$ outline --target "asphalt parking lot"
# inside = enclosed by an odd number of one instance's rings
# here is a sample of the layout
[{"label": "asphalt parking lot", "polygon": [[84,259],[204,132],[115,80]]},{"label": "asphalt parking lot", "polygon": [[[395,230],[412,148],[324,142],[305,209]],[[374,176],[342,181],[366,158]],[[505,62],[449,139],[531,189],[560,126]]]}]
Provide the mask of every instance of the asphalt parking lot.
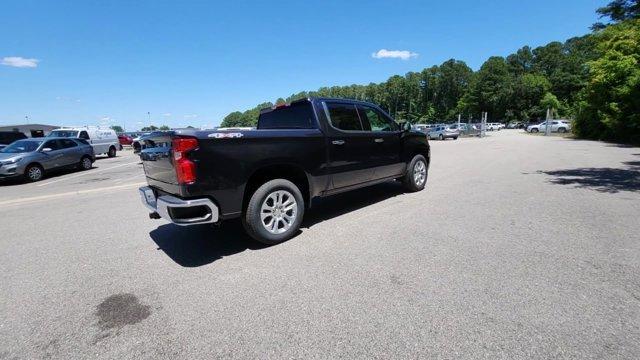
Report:
[{"label": "asphalt parking lot", "polygon": [[604,143],[529,135],[507,129],[485,137],[432,142],[432,161],[426,191],[406,195],[394,182],[317,201],[305,221],[301,235],[283,244],[267,247],[251,242],[236,221],[219,227],[180,228],[160,220],[150,220],[136,190],[144,180],[137,156],[123,151],[114,159],[98,159],[93,170],[60,174],[34,184],[0,184],[0,358],[117,359],[206,358],[313,358],[632,359],[640,359],[640,149]]}]

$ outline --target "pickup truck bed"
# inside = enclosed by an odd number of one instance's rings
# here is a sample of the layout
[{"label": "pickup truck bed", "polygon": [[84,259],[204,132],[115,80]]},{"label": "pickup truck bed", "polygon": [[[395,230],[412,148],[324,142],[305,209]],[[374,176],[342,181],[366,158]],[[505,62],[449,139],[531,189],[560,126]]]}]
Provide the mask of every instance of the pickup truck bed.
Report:
[{"label": "pickup truck bed", "polygon": [[[140,154],[149,186],[141,189],[143,201],[152,211],[152,217],[161,217],[180,225],[212,223],[241,216],[249,234],[260,241],[271,243],[283,241],[295,233],[305,210],[311,203],[311,199],[394,179],[403,179],[409,190],[421,190],[425,185],[430,155],[428,143],[424,134],[401,128],[385,113],[373,104],[347,100],[314,98],[295,102],[288,105],[261,111],[257,130],[180,130],[158,133],[146,139],[146,148]],[[295,203],[295,218],[290,208],[286,210],[288,197]],[[263,186],[274,181],[280,187],[264,190]],[[275,217],[264,217],[270,210]],[[279,183],[275,180],[285,180],[287,184]],[[254,211],[253,204],[261,208]],[[416,163],[419,169],[414,175]],[[255,199],[257,192],[262,198]],[[248,209],[258,213],[249,214]]]}]

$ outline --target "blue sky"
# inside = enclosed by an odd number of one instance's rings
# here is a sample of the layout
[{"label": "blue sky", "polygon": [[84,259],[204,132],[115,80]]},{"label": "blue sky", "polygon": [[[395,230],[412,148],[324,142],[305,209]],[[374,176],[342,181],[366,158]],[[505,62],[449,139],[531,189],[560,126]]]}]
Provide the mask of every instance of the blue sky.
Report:
[{"label": "blue sky", "polygon": [[[447,1],[337,1],[315,2],[293,1],[254,2],[244,1],[11,1],[3,3],[0,13],[0,61],[0,124],[24,123],[28,114],[30,122],[59,125],[118,124],[132,130],[148,124],[147,112],[151,112],[151,123],[156,125],[185,126],[217,125],[228,112],[250,108],[261,102],[320,87],[385,81],[391,75],[420,70],[451,58],[463,60],[476,70],[490,55],[505,56],[524,45],[537,46],[587,33],[590,25],[598,19],[594,10],[609,1],[592,0],[484,1],[469,0]],[[383,49],[405,53],[378,52]],[[375,59],[374,53],[388,56]]]}]

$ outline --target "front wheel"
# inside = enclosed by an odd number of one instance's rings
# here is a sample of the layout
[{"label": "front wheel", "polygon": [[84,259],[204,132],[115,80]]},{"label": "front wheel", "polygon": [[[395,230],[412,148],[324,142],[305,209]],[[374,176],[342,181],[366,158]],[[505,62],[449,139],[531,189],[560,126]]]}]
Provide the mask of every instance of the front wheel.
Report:
[{"label": "front wheel", "polygon": [[25,179],[30,182],[36,182],[41,180],[44,176],[44,172],[43,168],[39,165],[35,164],[33,164],[26,167],[24,175],[25,175]]},{"label": "front wheel", "polygon": [[564,128],[559,128],[558,131],[560,133],[566,133],[566,129]]},{"label": "front wheel", "polygon": [[444,136],[441,134],[439,136],[439,140],[445,140]]},{"label": "front wheel", "polygon": [[112,158],[116,156],[116,148],[113,146],[112,145],[109,149],[107,154],[109,158]]},{"label": "front wheel", "polygon": [[305,209],[303,197],[298,187],[293,183],[285,179],[274,179],[263,184],[253,193],[242,218],[245,229],[250,236],[259,242],[271,245],[279,243],[289,239],[297,233],[301,224]]},{"label": "front wheel", "polygon": [[531,129],[531,132],[534,133],[538,133],[539,131],[539,129],[535,128]]},{"label": "front wheel", "polygon": [[410,192],[415,192],[423,190],[426,184],[428,173],[426,158],[422,155],[416,155],[411,161],[408,165],[405,175],[403,178],[403,184],[406,190]]}]

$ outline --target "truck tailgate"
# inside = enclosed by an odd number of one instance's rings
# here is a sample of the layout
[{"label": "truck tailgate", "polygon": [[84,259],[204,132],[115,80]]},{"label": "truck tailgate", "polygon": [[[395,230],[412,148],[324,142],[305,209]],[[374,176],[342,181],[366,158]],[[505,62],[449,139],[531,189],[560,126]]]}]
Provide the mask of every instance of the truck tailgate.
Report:
[{"label": "truck tailgate", "polygon": [[177,176],[172,159],[171,144],[171,133],[150,134],[145,140],[146,147],[140,154],[146,176],[150,179],[170,184],[178,184]]}]

